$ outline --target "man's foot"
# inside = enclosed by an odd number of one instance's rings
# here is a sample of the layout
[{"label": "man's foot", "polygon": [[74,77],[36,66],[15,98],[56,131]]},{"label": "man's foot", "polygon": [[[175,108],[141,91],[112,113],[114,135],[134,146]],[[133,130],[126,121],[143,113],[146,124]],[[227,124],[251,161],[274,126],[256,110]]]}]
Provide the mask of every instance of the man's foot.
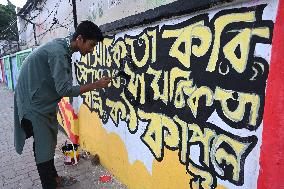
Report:
[{"label": "man's foot", "polygon": [[77,181],[75,178],[67,176],[58,176],[57,178],[56,176],[57,187],[63,187],[70,186],[78,182]]}]

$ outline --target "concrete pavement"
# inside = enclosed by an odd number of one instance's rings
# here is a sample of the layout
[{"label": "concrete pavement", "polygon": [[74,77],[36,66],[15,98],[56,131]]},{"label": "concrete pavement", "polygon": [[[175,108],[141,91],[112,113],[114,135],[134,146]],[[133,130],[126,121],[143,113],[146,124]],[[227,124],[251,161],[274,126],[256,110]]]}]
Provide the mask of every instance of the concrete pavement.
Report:
[{"label": "concrete pavement", "polygon": [[[18,155],[15,151],[13,144],[14,139],[13,136],[13,93],[2,83],[0,83],[0,188],[7,189],[38,189],[42,188],[36,167],[32,149],[32,145],[33,139],[31,138],[27,140],[24,150],[23,155]],[[74,166],[65,166],[63,160],[63,156],[61,152],[60,147],[65,143],[66,137],[63,133],[59,132],[58,137],[58,143],[55,158],[55,164],[59,175],[65,175],[72,176],[78,179],[79,183],[67,188],[74,189],[127,189],[127,187],[118,182],[113,176],[110,182],[103,183],[98,179],[102,175],[111,175],[109,172],[100,165],[92,165],[90,158],[83,159],[81,158],[78,164]]]}]

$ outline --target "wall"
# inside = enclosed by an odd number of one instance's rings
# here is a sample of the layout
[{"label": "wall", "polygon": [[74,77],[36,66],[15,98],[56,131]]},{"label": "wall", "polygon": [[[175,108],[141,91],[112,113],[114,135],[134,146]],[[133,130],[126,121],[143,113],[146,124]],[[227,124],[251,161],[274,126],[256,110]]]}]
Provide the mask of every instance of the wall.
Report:
[{"label": "wall", "polygon": [[[103,0],[99,0],[95,1],[91,0],[84,1],[77,1],[78,21],[86,20],[90,20],[94,22],[98,25],[102,25],[104,24],[113,22],[120,19],[144,12],[148,10],[153,9],[176,1],[178,0]],[[87,9],[87,14],[86,12]]]},{"label": "wall", "polygon": [[21,67],[23,63],[23,62],[25,59],[29,54],[32,50],[33,49],[25,49],[27,50],[20,51],[16,53],[17,61],[17,68],[19,72]]},{"label": "wall", "polygon": [[1,83],[4,82],[4,76],[5,78],[4,73],[4,67],[3,60],[1,57],[0,62],[0,81]]},{"label": "wall", "polygon": [[62,0],[56,1],[45,0],[40,4],[37,6],[44,7],[40,10],[38,14],[39,14],[35,20],[35,22],[40,24],[36,27],[36,32],[38,36],[39,45],[40,44],[46,43],[52,39],[59,37],[64,37],[68,35],[69,33],[68,29],[69,31],[73,30],[73,16],[71,2]]},{"label": "wall", "polygon": [[[19,37],[19,40],[20,46],[24,46],[26,42],[26,21],[21,18],[22,17],[17,17],[17,25]],[[21,9],[22,8],[17,7],[16,9],[17,15]]]},{"label": "wall", "polygon": [[[276,108],[277,98],[269,104],[268,109],[264,106],[267,99],[272,100],[273,95],[268,93],[276,89],[280,82],[273,85],[278,77],[277,72],[282,68],[274,66],[281,64],[279,47],[282,41],[283,21],[275,22],[283,16],[283,4],[278,5],[278,0],[260,0],[256,1],[239,2],[186,15],[163,20],[124,30],[108,36],[103,43],[98,45],[93,53],[82,58],[75,66],[76,78],[79,84],[95,81],[104,75],[113,76],[120,70],[124,70],[128,77],[117,77],[108,89],[89,92],[73,99],[64,99],[61,103],[61,112],[58,116],[59,120],[65,127],[73,141],[78,141],[83,148],[99,155],[103,165],[131,188],[208,188],[282,188],[281,176],[283,172],[283,144],[276,125],[283,125],[280,118],[280,103]],[[277,151],[273,150],[273,141],[280,142]],[[273,156],[278,161],[274,162],[266,152],[274,152]],[[278,110],[277,115],[272,116],[274,107]],[[279,138],[272,140],[275,133]],[[274,121],[275,125],[271,125],[269,121]],[[271,74],[269,68],[274,68]],[[272,37],[277,35],[277,40]],[[282,93],[277,95],[282,98]]]},{"label": "wall", "polygon": [[10,58],[10,67],[13,86],[13,90],[16,87],[19,75],[21,66],[26,57],[27,57],[32,50],[33,49],[25,49],[27,50],[20,51],[14,54],[9,56]]},{"label": "wall", "polygon": [[[84,1],[76,1],[77,9],[77,17],[78,23],[84,20],[90,20],[99,25],[110,23],[119,19],[143,12],[164,5],[177,1],[175,0],[138,0],[116,0],[100,1],[86,0]],[[40,45],[47,42],[52,39],[67,36],[70,32],[74,32],[72,5],[71,1],[67,1],[59,0],[60,1],[42,0],[37,5],[38,9],[32,9],[26,17],[36,24],[36,32],[37,44]],[[18,24],[21,43],[26,44],[25,48],[36,46],[34,38],[34,32],[32,24],[27,22],[22,19],[18,19]]]},{"label": "wall", "polygon": [[14,54],[8,55],[0,59],[0,73],[2,77],[2,80],[0,76],[0,82],[5,82],[9,89],[14,90],[17,84],[17,82],[20,71],[21,66],[26,57],[27,57],[32,50],[33,49],[28,49],[26,50],[20,51]]},{"label": "wall", "polygon": [[7,82],[6,79],[5,75],[5,71],[4,58],[0,58],[0,64],[2,71],[2,78],[3,78],[2,82],[6,83]]},{"label": "wall", "polygon": [[[72,7],[71,1],[67,1],[61,0],[57,1],[47,0],[42,0],[36,5],[37,9],[33,8],[26,16],[26,19],[28,19],[35,23],[37,45],[43,44],[55,38],[64,37],[68,35],[70,31],[74,31],[73,18]],[[27,22],[22,19],[19,19],[18,24],[20,32],[21,41],[26,44],[25,48],[30,48],[36,46],[34,35],[33,25]]]},{"label": "wall", "polygon": [[10,55],[10,64],[11,74],[13,86],[13,90],[15,89],[17,82],[18,71],[17,66],[17,61],[16,54],[12,54],[14,55]]},{"label": "wall", "polygon": [[[151,11],[150,15],[158,16],[157,8],[161,8],[165,7],[164,11],[173,10],[170,6],[174,3],[182,2],[185,6],[197,7],[202,9],[206,8],[208,4],[207,2],[212,2],[213,6],[219,2],[226,2],[232,0],[204,0],[200,1],[176,0],[109,0],[105,1],[99,0],[86,0],[82,1],[76,1],[77,11],[77,19],[78,23],[84,20],[90,20],[101,26],[108,26],[107,24],[113,25],[117,28],[113,23],[125,18],[131,19],[121,23],[127,25],[132,25],[133,20],[131,20],[132,16],[142,14]],[[52,39],[67,36],[70,32],[74,32],[72,5],[71,1],[65,1],[61,0],[57,1],[47,0],[38,1],[38,4],[29,11],[25,18],[35,23],[37,45],[34,38],[34,30],[32,24],[20,18],[19,18],[17,22],[19,30],[20,42],[23,50],[29,48],[46,43]],[[136,20],[145,21],[150,20],[147,18],[142,18],[136,17]],[[184,14],[182,10],[179,14]],[[164,15],[164,17],[169,17],[169,15]],[[237,0],[242,1],[244,0]]]},{"label": "wall", "polygon": [[4,63],[4,71],[6,84],[8,88],[12,90],[13,88],[12,72],[11,68],[10,57],[8,54],[7,56],[3,57]]}]

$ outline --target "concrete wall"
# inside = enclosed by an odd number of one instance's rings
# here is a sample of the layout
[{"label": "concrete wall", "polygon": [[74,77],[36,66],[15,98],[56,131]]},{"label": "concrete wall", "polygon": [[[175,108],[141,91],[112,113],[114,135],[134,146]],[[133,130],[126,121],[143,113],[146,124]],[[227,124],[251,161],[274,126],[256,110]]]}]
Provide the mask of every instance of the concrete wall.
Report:
[{"label": "concrete wall", "polygon": [[[41,23],[36,28],[37,35],[39,36],[38,38],[39,44],[42,44],[54,38],[67,36],[69,34],[69,30],[73,29],[73,16],[71,3],[68,1],[61,0],[57,1],[52,1],[48,0],[44,1],[38,6],[43,7],[38,17],[37,18],[36,23]],[[56,22],[55,24],[55,20],[57,20]]]},{"label": "concrete wall", "polygon": [[104,24],[113,22],[120,19],[128,17],[132,15],[138,14],[146,11],[152,9],[177,1],[178,0],[95,0],[97,1],[91,0],[87,0],[83,1],[77,1],[78,19],[79,21],[86,20],[90,20],[94,22],[99,25],[103,25]]},{"label": "concrete wall", "polygon": [[14,55],[10,55],[10,66],[11,74],[13,90],[14,90],[17,84],[17,78],[18,80],[17,75],[18,77],[17,61],[16,54],[12,54]]},{"label": "concrete wall", "polygon": [[33,49],[29,49],[21,51],[20,51],[14,54],[8,55],[0,59],[0,82],[4,82],[7,86],[9,89],[14,90],[17,84],[18,78],[20,71],[22,63],[32,50]]},{"label": "concrete wall", "polygon": [[9,89],[13,90],[13,83],[11,65],[10,60],[10,56],[8,55],[4,57],[3,56],[4,66],[4,72],[6,84]]},{"label": "concrete wall", "polygon": [[[75,66],[75,76],[79,84],[91,83],[104,75],[112,76],[120,70],[124,70],[130,78],[126,79],[122,77],[115,79],[109,88],[86,93],[71,101],[67,97],[59,104],[60,110],[59,121],[65,128],[72,140],[79,143],[84,149],[100,155],[102,164],[106,167],[130,188],[207,188],[244,188],[248,189],[259,188],[284,188],[281,176],[284,170],[283,159],[284,144],[281,140],[283,124],[281,117],[283,93],[281,81],[282,75],[281,69],[283,46],[284,5],[275,0],[258,0],[224,5],[168,19],[164,19],[132,28],[131,25],[119,32],[115,32],[98,45],[93,53],[81,58]],[[121,11],[127,1],[122,1],[110,14],[117,14],[120,22],[125,22],[124,17],[134,14],[131,9],[124,15]],[[106,23],[113,19],[106,21],[108,16],[96,17],[96,21]],[[173,4],[165,1],[158,8],[167,8]],[[95,6],[101,1],[94,1]],[[105,1],[102,7],[107,7]],[[110,9],[104,8],[105,13]],[[80,57],[75,55],[74,59]]]},{"label": "concrete wall", "polygon": [[12,67],[13,73],[12,71],[13,77],[13,84],[14,90],[17,84],[18,79],[21,67],[25,59],[29,54],[32,50],[33,49],[25,49],[27,50],[20,51],[15,54],[15,58],[13,61],[11,58]]},{"label": "concrete wall", "polygon": [[[104,1],[92,0],[76,1],[77,9],[77,19],[78,23],[84,20],[91,20],[100,26],[109,23],[138,14],[176,2],[178,0],[110,0]],[[45,43],[54,38],[63,37],[67,36],[70,32],[74,32],[73,16],[71,2],[62,0],[58,1],[44,0],[37,4],[38,9],[33,9],[26,15],[26,19],[31,19],[32,22],[36,24],[36,36],[38,45]],[[34,32],[32,24],[31,24],[20,18],[19,17],[18,24],[21,44],[27,44],[22,47],[25,48],[30,48],[36,46],[34,36]],[[193,0],[190,4],[195,4]],[[54,23],[54,19],[56,19],[57,23]]]},{"label": "concrete wall", "polygon": [[[136,14],[164,5],[177,1],[175,0],[138,0],[109,0],[103,1],[85,0],[76,2],[77,8],[77,17],[78,23],[84,20],[90,20],[94,22],[99,26],[108,23]],[[37,4],[37,9],[32,9],[26,16],[27,19],[31,19],[32,22],[36,24],[36,32],[37,44],[40,45],[45,43],[52,39],[67,36],[70,32],[74,32],[74,25],[73,20],[72,5],[71,1],[66,1],[62,0],[56,1],[48,0],[44,0]],[[35,46],[33,25],[20,18],[18,20],[18,25],[20,36],[20,40],[22,44],[27,44],[22,48],[30,48]],[[57,19],[56,24],[54,19]]]},{"label": "concrete wall", "polygon": [[2,57],[0,60],[0,82],[4,82],[5,80],[4,69],[4,65]]},{"label": "concrete wall", "polygon": [[[37,4],[37,9],[33,9],[26,15],[26,19],[31,19],[32,22],[36,24],[36,36],[37,44],[40,45],[45,43],[55,38],[64,37],[68,35],[70,31],[74,31],[72,7],[69,1],[59,0],[60,1],[44,0]],[[19,19],[18,24],[19,29],[20,33],[20,40],[26,44],[25,48],[30,48],[35,46],[34,32],[32,24],[27,22],[22,19]]]}]

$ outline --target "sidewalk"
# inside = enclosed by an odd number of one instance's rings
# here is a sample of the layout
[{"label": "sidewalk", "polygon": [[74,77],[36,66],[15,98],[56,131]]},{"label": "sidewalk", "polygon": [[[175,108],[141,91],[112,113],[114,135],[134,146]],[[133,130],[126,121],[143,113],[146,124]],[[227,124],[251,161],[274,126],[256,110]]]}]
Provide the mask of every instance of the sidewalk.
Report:
[{"label": "sidewalk", "polygon": [[[42,189],[38,173],[36,167],[32,149],[32,145],[33,139],[27,139],[24,151],[22,155],[18,155],[15,151],[13,144],[14,139],[13,136],[13,93],[5,87],[4,83],[0,83],[0,189]],[[111,181],[107,183],[103,183],[99,180],[99,176],[111,174],[100,165],[92,165],[91,160],[81,158],[78,164],[74,166],[65,166],[63,162],[63,157],[59,148],[64,144],[66,137],[63,133],[59,132],[58,137],[58,143],[55,158],[55,165],[59,175],[67,175],[72,176],[79,180],[79,182],[71,187],[67,188],[74,189],[127,189],[127,187],[118,182],[113,176]]]}]

